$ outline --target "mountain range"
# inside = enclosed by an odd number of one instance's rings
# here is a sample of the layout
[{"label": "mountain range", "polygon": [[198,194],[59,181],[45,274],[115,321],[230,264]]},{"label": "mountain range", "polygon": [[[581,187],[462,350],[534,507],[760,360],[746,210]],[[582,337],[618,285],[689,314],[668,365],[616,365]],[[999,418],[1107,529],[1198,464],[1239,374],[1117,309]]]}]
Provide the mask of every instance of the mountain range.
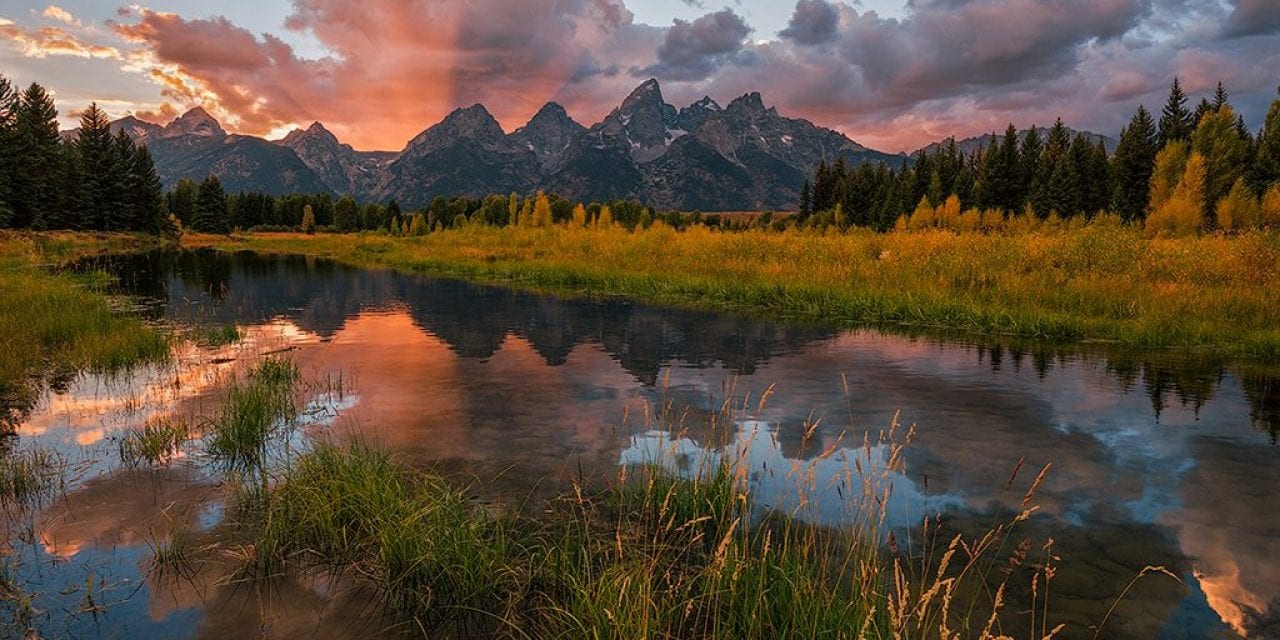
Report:
[{"label": "mountain range", "polygon": [[319,122],[291,132],[279,141],[227,133],[211,115],[198,106],[163,127],[131,116],[112,122],[113,131],[121,131],[150,149],[166,188],[183,179],[217,175],[228,192],[260,191],[277,195],[299,192],[351,195],[361,201],[398,201],[403,208],[419,208],[438,196],[526,193],[541,189],[582,201],[635,198],[661,209],[718,211],[794,208],[802,186],[820,163],[842,157],[852,166],[879,161],[897,166],[910,160],[906,154],[889,154],[865,147],[838,132],[802,119],[787,118],[765,105],[759,92],[743,95],[723,107],[707,96],[680,110],[665,101],[656,79],[641,84],[600,122],[588,128],[578,123],[559,104],[547,103],[523,126],[508,134],[482,104],[459,109],[414,137],[399,152],[359,151],[342,142]]}]

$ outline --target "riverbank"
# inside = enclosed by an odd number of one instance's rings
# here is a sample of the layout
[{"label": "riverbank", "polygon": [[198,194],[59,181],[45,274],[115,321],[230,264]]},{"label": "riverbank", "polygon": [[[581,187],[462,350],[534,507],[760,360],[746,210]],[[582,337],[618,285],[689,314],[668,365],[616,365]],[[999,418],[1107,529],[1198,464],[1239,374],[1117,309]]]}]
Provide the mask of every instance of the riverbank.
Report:
[{"label": "riverbank", "polygon": [[112,371],[168,356],[169,337],[133,316],[115,309],[94,277],[54,273],[48,268],[91,255],[138,251],[159,246],[159,240],[141,235],[52,233],[46,234],[0,233],[0,431],[4,430],[10,412],[28,405],[34,396],[37,379],[85,370]]},{"label": "riverbank", "polygon": [[679,233],[659,225],[635,234],[619,228],[497,228],[476,226],[415,237],[279,234],[185,237],[184,246],[323,256],[350,264],[452,276],[525,288],[591,295],[622,295],[649,302],[734,311],[850,327],[908,328],[989,336],[1014,336],[1061,343],[1106,342],[1126,347],[1195,349],[1270,362],[1280,361],[1280,306],[1273,304],[1280,278],[1280,234],[1265,233],[1185,238],[1150,238],[1137,229],[1101,223],[1074,229],[995,234],[930,231],[890,233],[717,232],[698,227]]}]

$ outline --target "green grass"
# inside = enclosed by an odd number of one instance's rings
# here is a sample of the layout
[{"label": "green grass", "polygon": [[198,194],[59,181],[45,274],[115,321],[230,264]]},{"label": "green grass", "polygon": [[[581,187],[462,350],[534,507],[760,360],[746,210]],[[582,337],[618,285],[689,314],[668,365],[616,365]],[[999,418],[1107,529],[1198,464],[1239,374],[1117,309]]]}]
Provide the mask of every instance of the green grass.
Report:
[{"label": "green grass", "polygon": [[[1010,533],[1022,516],[962,548],[957,539],[924,570],[903,568],[883,544],[874,481],[858,516],[835,528],[809,526],[786,514],[763,512],[754,507],[744,468],[728,456],[690,477],[675,478],[654,467],[635,468],[604,493],[576,492],[556,500],[539,516],[490,512],[467,497],[467,490],[437,475],[406,467],[384,450],[356,441],[320,444],[295,460],[272,484],[241,507],[242,523],[252,533],[257,563],[274,571],[319,570],[349,576],[374,588],[393,623],[423,635],[452,634],[468,637],[553,638],[718,638],[722,639],[948,637],[939,630],[949,628],[975,638],[991,616],[1020,616],[1001,609],[1000,584],[984,589],[990,568],[1006,559]],[[971,594],[977,599],[963,608],[952,604]]]},{"label": "green grass", "polygon": [[652,302],[737,311],[848,326],[860,325],[994,336],[1015,336],[1053,342],[1108,342],[1132,348],[1171,347],[1200,349],[1272,362],[1280,361],[1280,309],[1273,296],[1280,283],[1280,236],[1274,232],[1180,238],[1151,238],[1136,228],[1102,222],[1068,228],[1034,228],[991,233],[932,230],[880,234],[864,231],[825,234],[806,231],[724,233],[696,227],[681,233],[659,225],[637,234],[618,228],[495,228],[475,225],[414,238],[395,238],[378,235],[260,235],[187,238],[188,245],[327,256],[348,263],[506,283],[531,289],[592,295],[624,295]]},{"label": "green grass", "polygon": [[153,466],[166,465],[178,452],[180,448],[191,436],[191,429],[187,423],[179,419],[169,419],[149,423],[138,429],[129,432],[122,437],[119,444],[119,453],[122,464],[132,468],[144,463]]},{"label": "green grass", "polygon": [[94,277],[52,273],[42,268],[103,250],[138,246],[132,236],[95,238],[66,234],[39,236],[0,233],[0,429],[12,426],[15,416],[7,413],[31,405],[39,388],[32,380],[53,373],[73,373],[77,371],[114,372],[150,362],[164,361],[170,354],[168,335],[144,324],[141,319],[116,311]]},{"label": "green grass", "polygon": [[200,326],[193,329],[189,332],[187,337],[198,345],[207,348],[214,348],[236,343],[241,340],[243,336],[240,330],[233,325],[225,326]]},{"label": "green grass", "polygon": [[286,358],[266,358],[242,379],[232,380],[220,413],[211,424],[207,440],[207,449],[214,459],[227,468],[243,472],[261,471],[266,461],[270,439],[296,412],[294,396],[299,373],[295,364]]},{"label": "green grass", "polygon": [[344,445],[320,444],[290,467],[267,499],[257,547],[263,558],[335,570],[349,570],[378,587],[390,612],[424,629],[484,625],[492,622],[482,614],[500,608],[516,574],[503,523],[489,519],[460,492],[432,475],[416,474],[395,463],[387,453],[360,443]]},{"label": "green grass", "polygon": [[65,484],[65,462],[55,453],[42,449],[32,449],[0,452],[0,506],[26,506],[51,495]]}]

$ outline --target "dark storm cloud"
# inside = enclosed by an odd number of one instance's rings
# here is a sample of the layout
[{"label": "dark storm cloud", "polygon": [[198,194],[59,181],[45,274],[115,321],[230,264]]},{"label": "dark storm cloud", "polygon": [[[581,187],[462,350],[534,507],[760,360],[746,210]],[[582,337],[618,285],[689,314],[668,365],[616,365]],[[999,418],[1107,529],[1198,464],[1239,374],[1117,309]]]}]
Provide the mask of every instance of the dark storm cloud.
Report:
[{"label": "dark storm cloud", "polygon": [[825,0],[799,0],[790,19],[788,27],[779,33],[783,38],[791,40],[803,45],[817,45],[829,41],[835,36],[839,22],[839,13],[836,7]]},{"label": "dark storm cloud", "polygon": [[704,79],[712,75],[722,65],[743,49],[744,41],[752,30],[742,18],[728,8],[718,12],[705,15],[691,22],[677,19],[667,31],[663,42],[657,49],[658,64],[643,69],[642,74],[651,74],[666,79],[687,81]]},{"label": "dark storm cloud", "polygon": [[1234,0],[1234,8],[1225,25],[1224,34],[1231,36],[1242,36],[1268,34],[1280,32],[1280,1],[1274,0]]}]

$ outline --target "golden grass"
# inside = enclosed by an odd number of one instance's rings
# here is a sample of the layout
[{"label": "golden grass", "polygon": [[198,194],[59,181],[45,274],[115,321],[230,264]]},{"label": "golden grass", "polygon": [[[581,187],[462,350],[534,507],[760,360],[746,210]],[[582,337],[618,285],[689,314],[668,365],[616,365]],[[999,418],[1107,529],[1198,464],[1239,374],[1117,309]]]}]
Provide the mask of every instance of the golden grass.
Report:
[{"label": "golden grass", "polygon": [[1009,229],[995,234],[932,229],[881,234],[859,230],[843,233],[750,230],[731,234],[698,227],[679,232],[659,224],[639,233],[617,228],[497,228],[474,225],[413,238],[395,238],[377,234],[309,236],[294,234],[185,238],[186,245],[319,255],[358,265],[373,265],[574,293],[626,295],[649,301],[747,312],[848,326],[908,327],[1064,341],[1105,341],[1133,347],[1192,347],[1272,361],[1280,359],[1280,306],[1274,303],[1280,276],[1280,236],[1273,232],[1158,239],[1106,219],[1102,223],[1064,228]]}]

